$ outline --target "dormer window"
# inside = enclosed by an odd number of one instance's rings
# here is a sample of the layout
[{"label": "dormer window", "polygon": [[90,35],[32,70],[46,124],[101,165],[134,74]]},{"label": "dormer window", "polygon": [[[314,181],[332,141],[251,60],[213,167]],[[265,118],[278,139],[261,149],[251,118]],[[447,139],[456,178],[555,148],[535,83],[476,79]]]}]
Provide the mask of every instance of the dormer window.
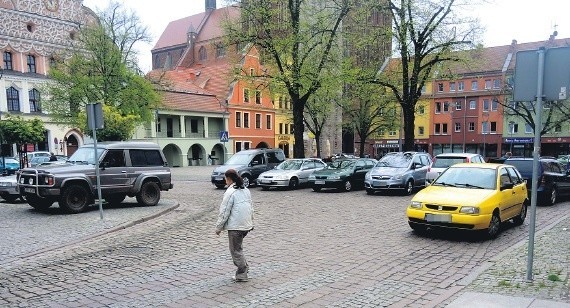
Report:
[{"label": "dormer window", "polygon": [[226,51],[224,46],[220,45],[219,45],[217,46],[216,47],[216,57],[219,58],[224,57],[226,55]]},{"label": "dormer window", "polygon": [[199,60],[202,61],[206,60],[207,58],[207,52],[205,47],[203,45],[201,48],[200,46],[199,53]]}]

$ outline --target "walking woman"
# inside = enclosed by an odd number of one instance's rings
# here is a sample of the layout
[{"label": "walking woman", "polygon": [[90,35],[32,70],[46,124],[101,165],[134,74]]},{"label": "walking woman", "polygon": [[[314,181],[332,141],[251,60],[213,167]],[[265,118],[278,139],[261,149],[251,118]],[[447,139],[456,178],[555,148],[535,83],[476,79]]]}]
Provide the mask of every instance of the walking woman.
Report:
[{"label": "walking woman", "polygon": [[236,281],[241,282],[248,281],[248,273],[249,267],[244,255],[242,247],[243,239],[253,228],[253,217],[254,211],[250,191],[244,185],[242,179],[234,169],[230,169],[225,172],[225,180],[228,187],[224,194],[222,204],[221,202],[215,233],[219,235],[223,229],[228,231],[229,244],[229,249],[234,263],[237,267],[236,275],[232,278]]}]

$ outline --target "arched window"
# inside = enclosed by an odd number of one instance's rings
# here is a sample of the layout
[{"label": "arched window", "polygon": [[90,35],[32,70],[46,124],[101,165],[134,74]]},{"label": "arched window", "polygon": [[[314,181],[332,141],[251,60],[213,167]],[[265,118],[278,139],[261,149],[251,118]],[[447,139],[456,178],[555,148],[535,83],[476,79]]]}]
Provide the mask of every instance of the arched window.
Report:
[{"label": "arched window", "polygon": [[223,45],[219,45],[217,46],[216,47],[216,56],[217,58],[224,57],[226,55],[226,51],[224,46]]},{"label": "arched window", "polygon": [[40,93],[37,89],[33,89],[29,91],[29,96],[30,112],[41,112],[40,97]]},{"label": "arched window", "polygon": [[205,47],[203,45],[201,48],[200,46],[199,53],[199,60],[202,61],[206,60],[207,58],[207,52]]},{"label": "arched window", "polygon": [[7,104],[7,110],[10,111],[14,111],[18,112],[20,111],[19,92],[16,88],[12,87],[11,87],[7,89],[6,88]]}]

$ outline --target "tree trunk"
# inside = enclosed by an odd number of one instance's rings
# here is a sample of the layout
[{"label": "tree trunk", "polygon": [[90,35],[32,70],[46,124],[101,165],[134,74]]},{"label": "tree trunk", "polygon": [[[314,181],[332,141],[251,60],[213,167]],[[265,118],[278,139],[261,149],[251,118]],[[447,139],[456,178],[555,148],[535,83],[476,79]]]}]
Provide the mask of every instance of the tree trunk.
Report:
[{"label": "tree trunk", "polygon": [[293,109],[293,119],[294,135],[294,139],[293,154],[294,158],[305,158],[304,147],[303,133],[304,133],[303,111],[304,111],[305,102],[300,100],[294,100],[292,97]]},{"label": "tree trunk", "polygon": [[321,152],[320,139],[321,141],[320,135],[320,131],[317,133],[315,133],[315,137],[317,150],[317,154],[316,154],[318,158],[322,158],[321,156]]},{"label": "tree trunk", "polygon": [[359,152],[360,153],[359,157],[363,158],[364,156],[365,142],[366,141],[361,138],[363,137],[360,137]]},{"label": "tree trunk", "polygon": [[404,135],[405,137],[402,151],[414,151],[414,145],[415,133],[414,129],[415,121],[414,105],[409,103],[405,104],[402,104],[403,116],[403,121]]}]

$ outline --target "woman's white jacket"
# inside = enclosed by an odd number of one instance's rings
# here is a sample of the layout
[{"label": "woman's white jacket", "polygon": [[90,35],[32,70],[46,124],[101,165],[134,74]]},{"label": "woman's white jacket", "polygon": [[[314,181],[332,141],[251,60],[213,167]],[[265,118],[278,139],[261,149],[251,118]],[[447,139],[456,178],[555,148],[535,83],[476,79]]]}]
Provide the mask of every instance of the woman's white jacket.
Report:
[{"label": "woman's white jacket", "polygon": [[240,189],[230,185],[224,194],[222,202],[220,206],[219,213],[216,225],[216,230],[235,230],[248,231],[253,229],[253,217],[254,211],[250,191],[246,188]]}]

